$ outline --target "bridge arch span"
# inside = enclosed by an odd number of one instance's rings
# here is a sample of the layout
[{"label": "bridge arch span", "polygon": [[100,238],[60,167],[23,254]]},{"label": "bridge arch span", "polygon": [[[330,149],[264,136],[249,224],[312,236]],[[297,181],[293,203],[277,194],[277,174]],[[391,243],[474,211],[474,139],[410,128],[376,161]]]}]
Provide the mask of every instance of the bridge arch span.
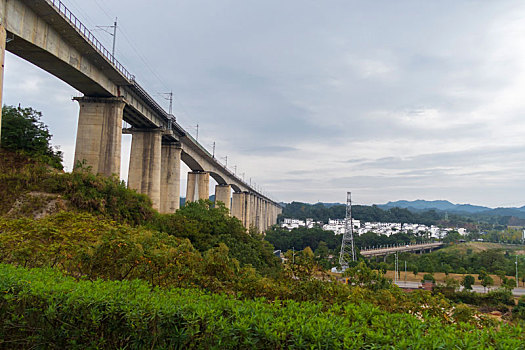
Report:
[{"label": "bridge arch span", "polygon": [[204,172],[205,170],[197,160],[188,153],[183,150],[181,154],[181,160],[189,167],[191,171],[200,172]]}]

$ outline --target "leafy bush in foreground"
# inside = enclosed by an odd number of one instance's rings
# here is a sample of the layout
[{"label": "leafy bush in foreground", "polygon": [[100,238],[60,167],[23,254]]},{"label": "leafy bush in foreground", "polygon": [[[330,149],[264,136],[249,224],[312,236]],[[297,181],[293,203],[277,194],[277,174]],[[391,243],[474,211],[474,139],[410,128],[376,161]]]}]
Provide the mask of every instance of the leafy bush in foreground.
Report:
[{"label": "leafy bush in foreground", "polygon": [[[433,296],[428,292],[419,291],[408,294],[389,284],[379,291],[371,292],[366,283],[359,287],[349,287],[339,282],[311,277],[303,278],[296,269],[287,270],[278,278],[264,277],[249,265],[243,266],[231,256],[228,247],[221,243],[205,252],[198,252],[187,239],[175,237],[161,232],[121,225],[109,220],[104,220],[90,214],[83,214],[63,212],[38,220],[0,218],[0,262],[29,267],[53,267],[78,278],[119,280],[140,278],[156,286],[169,287],[199,287],[209,291],[227,293],[243,298],[265,297],[270,300],[287,300],[323,302],[328,305],[352,300],[357,303],[366,302],[379,306],[385,311],[414,313],[431,312],[445,321],[450,304],[440,296]],[[379,289],[376,283],[370,282],[373,289]]]},{"label": "leafy bush in foreground", "polygon": [[47,269],[24,269],[0,264],[0,348],[131,348],[184,349],[188,348],[209,349],[239,348],[262,349],[334,349],[338,348],[461,349],[513,349],[524,348],[525,334],[523,327],[505,325],[480,329],[468,324],[446,325],[425,313],[420,316],[385,312],[367,303],[357,304],[349,303],[337,304],[328,308],[322,303],[279,301],[271,303],[264,299],[241,301],[222,295],[212,295],[189,289],[154,290],[144,281],[78,281]]}]

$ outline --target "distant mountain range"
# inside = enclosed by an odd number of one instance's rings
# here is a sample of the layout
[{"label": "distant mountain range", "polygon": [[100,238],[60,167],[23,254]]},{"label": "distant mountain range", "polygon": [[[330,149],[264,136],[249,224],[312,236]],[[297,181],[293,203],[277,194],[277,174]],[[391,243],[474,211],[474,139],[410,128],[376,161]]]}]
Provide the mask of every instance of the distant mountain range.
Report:
[{"label": "distant mountain range", "polygon": [[411,201],[402,200],[391,202],[377,206],[383,209],[388,209],[396,207],[401,208],[405,208],[412,211],[418,211],[429,210],[444,211],[456,214],[477,214],[493,216],[512,216],[525,219],[525,206],[521,207],[499,208],[492,208],[467,204],[454,204],[445,200],[437,200],[433,201],[419,200]]}]

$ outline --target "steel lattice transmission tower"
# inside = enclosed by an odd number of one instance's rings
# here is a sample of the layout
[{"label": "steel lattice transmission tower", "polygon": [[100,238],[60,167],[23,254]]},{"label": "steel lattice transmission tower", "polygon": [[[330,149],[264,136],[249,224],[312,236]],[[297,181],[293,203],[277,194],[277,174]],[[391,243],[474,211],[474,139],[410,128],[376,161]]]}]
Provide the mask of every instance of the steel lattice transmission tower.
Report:
[{"label": "steel lattice transmission tower", "polygon": [[339,262],[343,271],[349,267],[349,262],[356,260],[355,254],[353,234],[352,211],[351,192],[347,192],[347,201],[345,223],[345,231],[343,235],[341,249],[340,253]]}]

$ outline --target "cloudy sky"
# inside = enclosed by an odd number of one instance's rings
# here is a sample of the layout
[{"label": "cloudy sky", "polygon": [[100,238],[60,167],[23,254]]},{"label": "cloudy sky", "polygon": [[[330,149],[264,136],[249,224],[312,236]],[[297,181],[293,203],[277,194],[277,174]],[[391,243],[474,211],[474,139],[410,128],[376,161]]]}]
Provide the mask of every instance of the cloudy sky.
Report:
[{"label": "cloudy sky", "polygon": [[[61,0],[90,28],[111,24],[118,16],[117,57],[147,90],[167,109],[168,103],[160,94],[172,90],[174,94],[174,113],[185,128],[195,135],[195,125],[199,124],[199,141],[208,148],[215,142],[217,157],[228,157],[228,166],[255,182],[279,201],[344,202],[348,191],[352,191],[355,203],[369,204],[401,199],[439,199],[490,206],[525,206],[525,3],[521,1],[413,0],[354,1],[346,0],[161,0]],[[65,166],[71,170],[79,106],[70,98],[80,94],[54,77],[7,52],[4,87],[4,103],[32,107],[42,111],[57,144],[65,151]],[[130,139],[126,136],[123,141],[122,177],[126,178]],[[110,48],[112,37],[97,29],[95,34]]]}]

